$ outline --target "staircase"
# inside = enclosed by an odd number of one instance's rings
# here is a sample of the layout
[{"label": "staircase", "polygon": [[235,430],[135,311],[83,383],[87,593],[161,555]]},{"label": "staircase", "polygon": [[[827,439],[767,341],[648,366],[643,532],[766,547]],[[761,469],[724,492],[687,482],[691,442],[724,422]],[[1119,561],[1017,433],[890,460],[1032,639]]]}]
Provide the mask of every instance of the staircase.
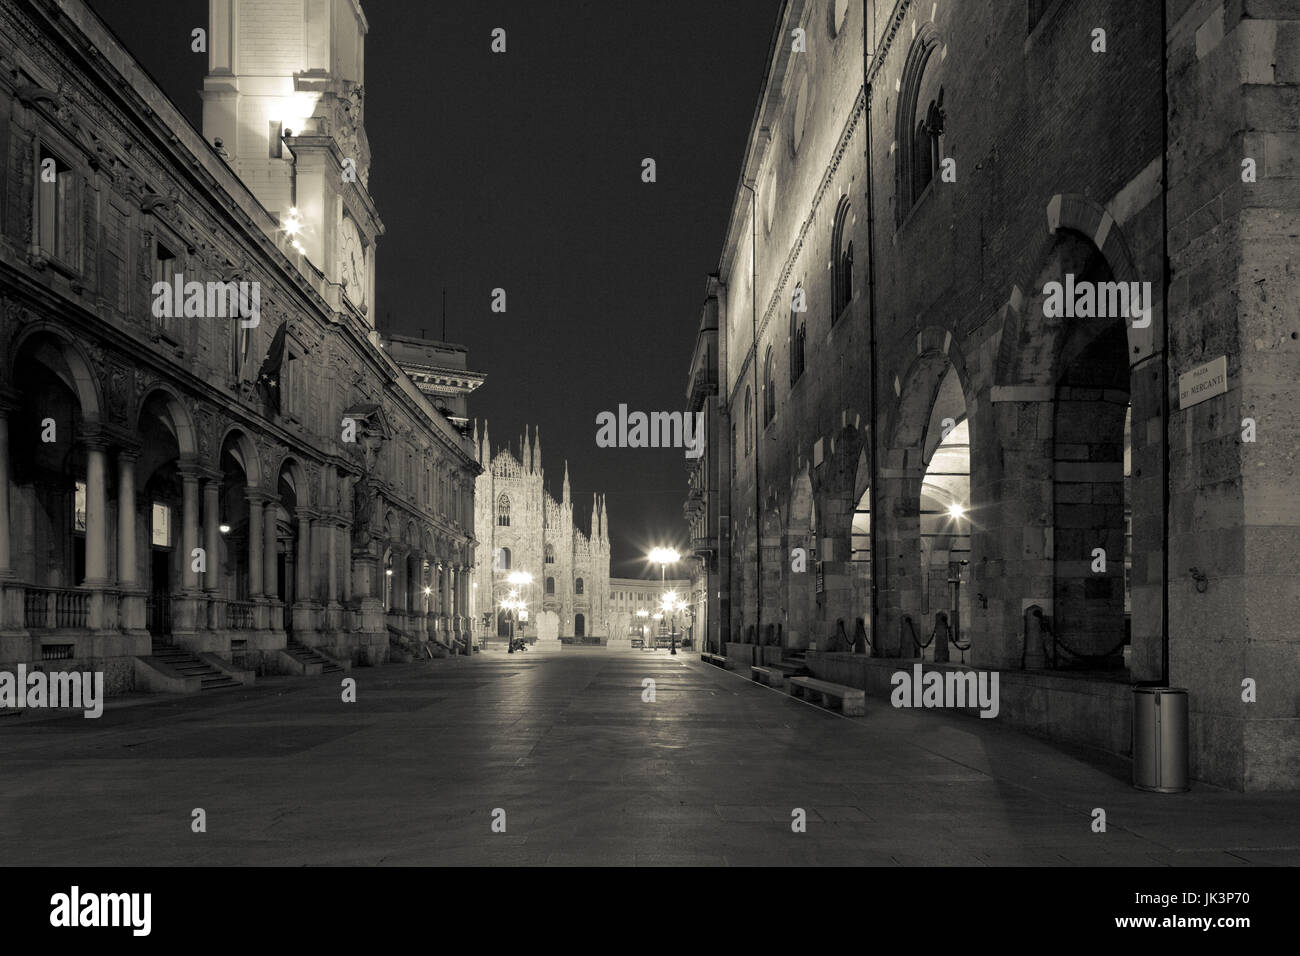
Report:
[{"label": "staircase", "polygon": [[322,665],[322,674],[342,673],[345,669],[337,662],[331,658],[289,637],[285,650],[289,655],[299,662],[305,665],[318,663]]},{"label": "staircase", "polygon": [[806,665],[805,653],[801,650],[790,652],[781,662],[768,665],[771,669],[779,671],[786,679],[793,676],[805,676],[811,674]]},{"label": "staircase", "polygon": [[157,635],[152,640],[152,658],[164,664],[183,677],[200,677],[202,691],[243,686],[240,682],[182,649],[167,643]]}]

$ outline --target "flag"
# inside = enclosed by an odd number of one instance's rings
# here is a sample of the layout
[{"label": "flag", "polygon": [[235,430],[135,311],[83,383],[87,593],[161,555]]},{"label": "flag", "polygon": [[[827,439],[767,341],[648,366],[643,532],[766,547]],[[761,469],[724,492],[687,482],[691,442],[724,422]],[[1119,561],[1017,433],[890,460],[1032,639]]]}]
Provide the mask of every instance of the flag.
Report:
[{"label": "flag", "polygon": [[256,385],[259,393],[268,407],[279,415],[281,407],[281,385],[285,338],[288,322],[283,322],[276,331],[266,357],[260,369]]}]

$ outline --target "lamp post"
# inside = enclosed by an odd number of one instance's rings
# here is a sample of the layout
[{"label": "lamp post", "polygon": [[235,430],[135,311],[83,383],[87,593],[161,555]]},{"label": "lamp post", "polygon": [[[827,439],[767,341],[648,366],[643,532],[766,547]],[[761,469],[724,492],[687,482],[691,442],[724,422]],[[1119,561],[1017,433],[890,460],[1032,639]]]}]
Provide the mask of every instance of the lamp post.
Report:
[{"label": "lamp post", "polygon": [[649,561],[660,564],[661,570],[661,588],[666,589],[666,565],[671,563],[675,565],[681,560],[681,556],[675,549],[660,547],[656,547],[650,552]]},{"label": "lamp post", "polygon": [[527,608],[527,601],[520,597],[520,589],[529,586],[533,580],[531,574],[525,571],[512,571],[507,576],[507,582],[511,587],[509,595],[514,613],[511,625],[510,645],[508,652],[513,654],[513,643],[515,623],[520,620],[526,620],[526,614],[521,617],[520,612]]},{"label": "lamp post", "polygon": [[506,599],[503,599],[500,603],[501,608],[510,614],[510,626],[508,642],[508,653],[513,653],[513,647],[515,632],[515,623],[521,613],[526,607],[526,603],[518,597],[518,591],[511,591]]},{"label": "lamp post", "polygon": [[642,650],[646,650],[646,640],[647,636],[646,629],[646,621],[649,616],[649,612],[646,608],[641,608],[636,611],[636,616],[641,619],[641,624],[643,645]]}]

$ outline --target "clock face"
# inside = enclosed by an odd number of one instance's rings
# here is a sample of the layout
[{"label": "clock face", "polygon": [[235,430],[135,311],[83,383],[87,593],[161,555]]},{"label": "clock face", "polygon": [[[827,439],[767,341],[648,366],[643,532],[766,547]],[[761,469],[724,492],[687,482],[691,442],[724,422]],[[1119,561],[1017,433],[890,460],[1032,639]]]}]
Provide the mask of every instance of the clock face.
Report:
[{"label": "clock face", "polygon": [[366,275],[365,252],[358,229],[351,219],[345,217],[341,228],[342,250],[341,276],[346,294],[353,303],[359,306],[365,304],[366,286]]}]

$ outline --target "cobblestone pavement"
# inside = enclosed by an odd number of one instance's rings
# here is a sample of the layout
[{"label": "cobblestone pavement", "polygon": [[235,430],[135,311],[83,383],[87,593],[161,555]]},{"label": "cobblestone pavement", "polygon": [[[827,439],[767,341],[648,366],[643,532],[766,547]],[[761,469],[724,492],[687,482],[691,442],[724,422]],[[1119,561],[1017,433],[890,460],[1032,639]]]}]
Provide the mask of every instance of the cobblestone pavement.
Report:
[{"label": "cobblestone pavement", "polygon": [[[264,678],[254,688],[182,698],[113,700],[101,719],[30,714],[0,718],[0,858],[6,864],[119,865],[227,864],[994,865],[1300,864],[1300,794],[1241,794],[1203,786],[1175,796],[1134,791],[1125,762],[1072,753],[989,720],[891,707],[869,699],[865,718],[844,718],[699,662],[698,655],[569,649],[354,670],[358,702],[342,703],[339,678]],[[1092,810],[1106,809],[1107,833],[1092,833]],[[191,832],[193,809],[206,811],[207,833]],[[796,808],[806,812],[806,832],[791,831]],[[497,808],[505,811],[505,833],[491,829]],[[643,700],[645,678],[654,680],[654,702]]]}]

